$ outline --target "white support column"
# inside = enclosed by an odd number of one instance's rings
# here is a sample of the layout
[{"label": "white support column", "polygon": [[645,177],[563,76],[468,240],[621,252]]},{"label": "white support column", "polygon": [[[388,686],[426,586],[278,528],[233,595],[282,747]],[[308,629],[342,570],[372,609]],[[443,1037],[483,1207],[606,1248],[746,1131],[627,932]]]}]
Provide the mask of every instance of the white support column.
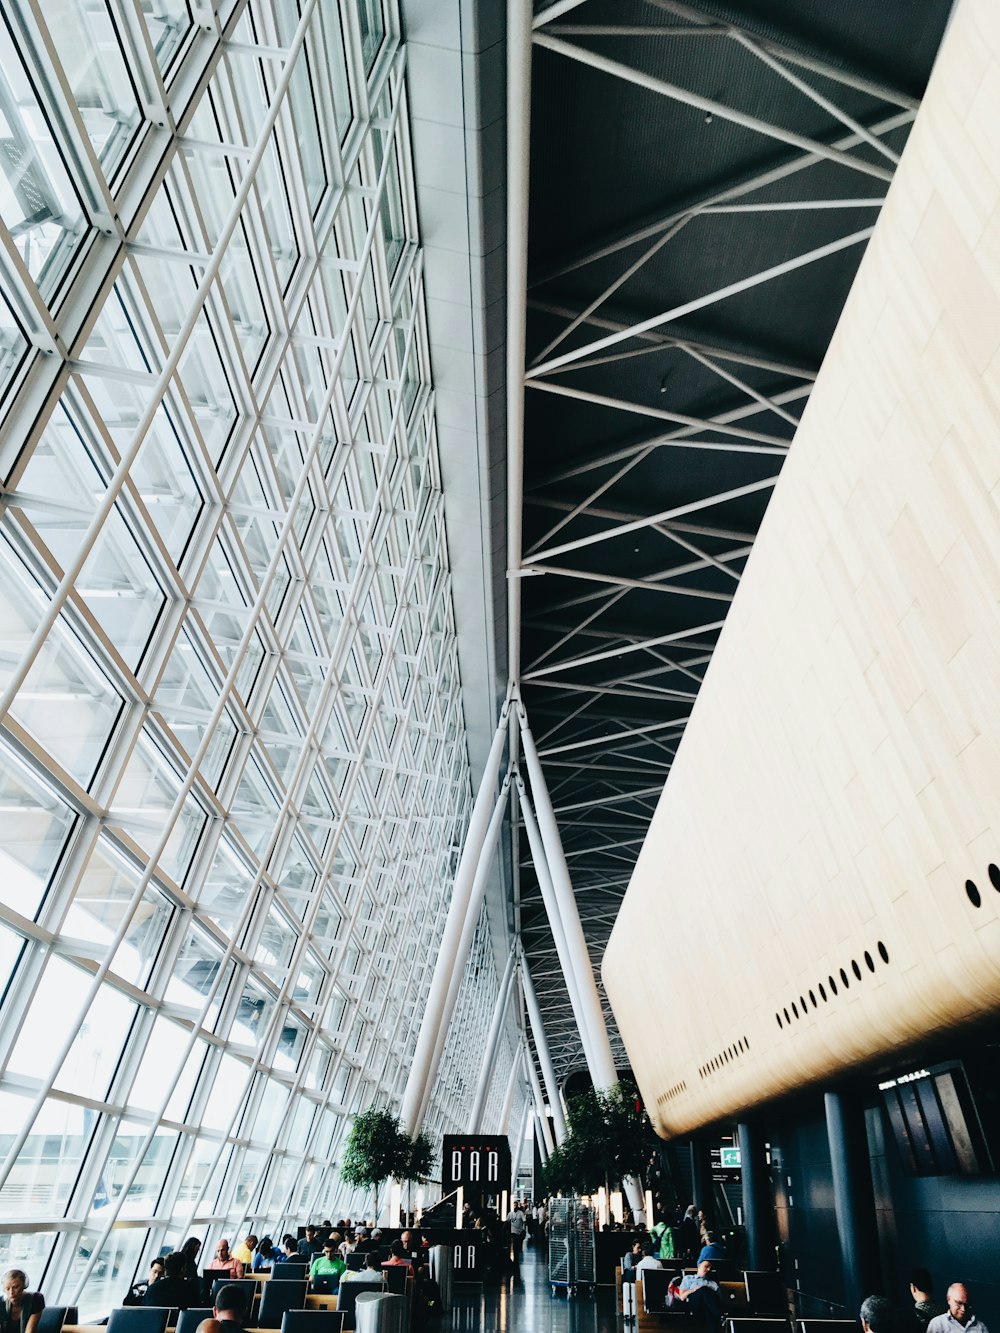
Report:
[{"label": "white support column", "polygon": [[535,1064],[530,1052],[526,1045],[525,1055],[537,1116],[540,1123],[542,1139],[546,1149],[546,1157],[553,1151],[554,1145],[549,1119],[545,1112],[545,1102]]},{"label": "white support column", "polygon": [[552,1139],[548,1135],[544,1117],[536,1111],[534,1115],[534,1136],[539,1148],[539,1155],[544,1166],[548,1162],[550,1154],[549,1145]]},{"label": "white support column", "polygon": [[421,1105],[428,1085],[432,1083],[436,1070],[433,1059],[437,1035],[441,1028],[452,976],[464,966],[465,957],[459,958],[459,945],[470,907],[470,902],[483,847],[489,826],[492,801],[504,748],[507,741],[510,703],[508,698],[501,709],[500,718],[478,790],[453,888],[451,903],[437,958],[411,1068],[402,1100],[400,1123],[404,1131],[411,1136],[419,1130]]},{"label": "white support column", "polygon": [[565,937],[569,964],[575,975],[581,1008],[578,1018],[586,1026],[585,1046],[589,1046],[591,1074],[596,1088],[607,1089],[613,1087],[618,1079],[601,1004],[554,813],[535,745],[523,704],[518,700],[516,705],[523,750],[531,783],[538,823],[558,912]]},{"label": "white support column", "polygon": [[532,1032],[552,1113],[556,1142],[561,1144],[566,1135],[566,1126],[557,1082],[548,1046],[537,998],[526,959],[522,955],[520,965],[522,987]]},{"label": "white support column", "polygon": [[499,1040],[508,1005],[516,961],[516,949],[512,947],[500,984],[484,1051],[475,1098],[468,1120],[467,1132],[473,1134],[480,1131],[483,1112],[493,1073]]},{"label": "white support column", "polygon": [[421,1128],[429,1104],[464,975],[466,963],[478,923],[510,791],[510,775],[506,774],[504,778],[481,848],[456,954],[455,965],[452,970],[434,1041],[428,1076],[423,1087],[414,1133]]},{"label": "white support column", "polygon": [[514,1097],[520,1075],[520,1058],[516,1053],[513,1059],[500,1115],[499,1132],[506,1135],[510,1133],[510,1121],[512,1113]]},{"label": "white support column", "polygon": [[[529,1117],[532,1113],[532,1106],[529,1099],[525,1104],[524,1110],[521,1117],[519,1133],[515,1141],[512,1157],[511,1193],[512,1199],[515,1189],[517,1176],[521,1163],[527,1131]],[[523,1057],[523,1052],[519,1052],[515,1065],[520,1065]]]},{"label": "white support column", "polygon": [[591,1052],[574,970],[572,965],[542,840],[535,818],[533,809],[520,774],[515,773],[514,781],[534,866],[560,965],[584,1051],[584,1057],[592,1077],[597,1083],[596,1068]]}]

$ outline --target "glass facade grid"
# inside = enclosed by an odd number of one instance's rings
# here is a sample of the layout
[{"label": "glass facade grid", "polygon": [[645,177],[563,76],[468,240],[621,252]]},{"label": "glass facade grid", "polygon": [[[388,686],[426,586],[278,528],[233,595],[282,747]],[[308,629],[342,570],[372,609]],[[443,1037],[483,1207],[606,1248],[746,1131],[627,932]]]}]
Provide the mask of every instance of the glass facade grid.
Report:
[{"label": "glass facade grid", "polygon": [[[406,128],[398,15],[378,0],[168,0],[152,8],[139,0],[11,0],[0,21],[0,716],[0,1265],[19,1264],[49,1300],[78,1303],[82,1320],[106,1313],[162,1245],[287,1225],[367,1205],[340,1184],[335,1161],[351,1114],[374,1102],[399,1106],[430,976],[416,961],[434,956],[470,798]],[[485,915],[478,929],[426,1124],[432,1133],[465,1127],[498,982]],[[500,1057],[487,1105],[498,1118],[507,1075]]]}]

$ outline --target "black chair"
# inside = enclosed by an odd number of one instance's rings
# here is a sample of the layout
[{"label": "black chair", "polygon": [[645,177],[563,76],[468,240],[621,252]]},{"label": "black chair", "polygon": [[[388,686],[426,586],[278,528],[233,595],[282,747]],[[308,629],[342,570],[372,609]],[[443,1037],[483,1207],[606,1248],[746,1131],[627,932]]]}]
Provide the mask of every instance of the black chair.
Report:
[{"label": "black chair", "polygon": [[367,1251],[363,1252],[359,1250],[350,1252],[346,1255],[345,1260],[348,1271],[360,1271],[365,1267]]},{"label": "black chair", "polygon": [[816,1318],[804,1318],[797,1321],[799,1333],[858,1333],[859,1323],[858,1319]]},{"label": "black chair", "polygon": [[280,1329],[284,1315],[287,1311],[304,1309],[307,1287],[306,1279],[294,1280],[273,1277],[264,1284],[256,1327]]},{"label": "black chair", "polygon": [[242,1290],[246,1296],[247,1304],[246,1314],[248,1323],[252,1310],[252,1305],[257,1292],[257,1282],[251,1278],[235,1279],[228,1277],[224,1279],[218,1279],[213,1282],[210,1294],[213,1302],[219,1291],[224,1286],[234,1286]]},{"label": "black chair", "polygon": [[287,1310],[282,1318],[281,1333],[342,1333],[344,1315],[342,1311],[314,1310]]},{"label": "black chair", "polygon": [[356,1306],[357,1297],[361,1294],[367,1292],[381,1293],[385,1291],[385,1283],[354,1280],[342,1283],[338,1295],[338,1308],[337,1313],[343,1314],[343,1330],[353,1330],[355,1326]]},{"label": "black chair", "polygon": [[107,1328],[108,1333],[166,1333],[170,1311],[168,1307],[120,1307],[112,1310],[108,1319]]},{"label": "black chair", "polygon": [[642,1283],[643,1304],[644,1312],[648,1314],[659,1314],[668,1308],[667,1299],[669,1284],[676,1276],[676,1272],[666,1269],[644,1268],[636,1276],[636,1280]]},{"label": "black chair", "polygon": [[227,1282],[233,1280],[228,1270],[209,1267],[202,1269],[202,1296],[204,1300],[210,1300],[214,1290],[214,1284],[218,1282]]},{"label": "black chair", "polygon": [[726,1318],[725,1324],[727,1333],[791,1333],[790,1322],[787,1318],[749,1317]]},{"label": "black chair", "polygon": [[393,1294],[404,1295],[406,1290],[406,1280],[410,1272],[408,1264],[386,1264],[382,1269],[386,1279],[386,1289]]},{"label": "black chair", "polygon": [[41,1313],[37,1327],[37,1333],[61,1333],[64,1323],[72,1322],[67,1319],[68,1307],[60,1306],[46,1306]]},{"label": "black chair", "polygon": [[180,1312],[174,1333],[194,1333],[197,1328],[202,1321],[213,1317],[213,1307],[192,1308]]},{"label": "black chair", "polygon": [[[787,1317],[789,1309],[788,1290],[780,1273],[772,1271],[745,1270],[743,1275],[750,1315],[777,1316]],[[745,1333],[755,1333],[752,1329]]]},{"label": "black chair", "polygon": [[310,1264],[304,1260],[300,1263],[295,1261],[277,1263],[272,1269],[272,1280],[277,1279],[290,1281],[307,1279],[308,1275]]}]

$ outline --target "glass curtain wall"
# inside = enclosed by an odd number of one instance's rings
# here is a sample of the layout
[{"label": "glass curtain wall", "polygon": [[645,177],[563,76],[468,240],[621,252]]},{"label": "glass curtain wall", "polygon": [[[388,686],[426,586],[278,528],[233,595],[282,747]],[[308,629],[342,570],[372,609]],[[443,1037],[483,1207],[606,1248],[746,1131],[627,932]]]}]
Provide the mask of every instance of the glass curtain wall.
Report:
[{"label": "glass curtain wall", "polygon": [[[339,1184],[336,1162],[350,1113],[373,1103],[399,1105],[470,800],[426,342],[397,14],[375,0],[9,0],[0,9],[0,1008],[0,1269],[16,1263],[51,1301],[78,1303],[83,1321],[116,1305],[151,1256],[195,1233],[207,1246],[241,1228],[280,1234],[285,1225],[362,1205]],[[491,946],[480,929],[480,972],[463,990],[468,1032],[455,1031],[448,1053],[467,1085],[496,985]],[[463,1128],[464,1111],[450,1094],[431,1103],[433,1129]]]}]

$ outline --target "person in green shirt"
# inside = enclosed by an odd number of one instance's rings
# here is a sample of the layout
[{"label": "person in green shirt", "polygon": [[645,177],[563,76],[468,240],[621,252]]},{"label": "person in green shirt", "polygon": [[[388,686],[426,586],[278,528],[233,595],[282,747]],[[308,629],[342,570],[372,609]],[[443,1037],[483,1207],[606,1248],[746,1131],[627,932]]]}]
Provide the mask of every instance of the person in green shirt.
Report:
[{"label": "person in green shirt", "polygon": [[346,1268],[346,1263],[337,1252],[336,1247],[331,1238],[325,1242],[322,1254],[316,1256],[312,1261],[309,1272],[310,1281],[315,1285],[318,1279],[322,1279],[323,1288],[330,1291],[335,1291],[339,1288],[340,1277]]}]

